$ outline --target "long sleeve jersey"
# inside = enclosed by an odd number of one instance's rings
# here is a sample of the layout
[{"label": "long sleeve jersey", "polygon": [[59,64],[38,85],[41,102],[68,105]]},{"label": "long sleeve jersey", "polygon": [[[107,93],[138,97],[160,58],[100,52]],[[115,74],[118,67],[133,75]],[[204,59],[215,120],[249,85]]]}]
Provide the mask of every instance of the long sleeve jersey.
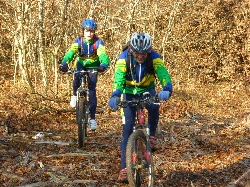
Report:
[{"label": "long sleeve jersey", "polygon": [[106,68],[110,65],[110,60],[105,48],[103,41],[99,38],[95,37],[89,42],[85,39],[82,37],[78,37],[71,46],[70,48],[66,53],[62,61],[62,63],[69,63],[73,60],[76,53],[78,53],[78,55],[76,58],[77,61],[81,63],[84,67],[89,68],[96,68],[100,65],[105,67]]},{"label": "long sleeve jersey", "polygon": [[[164,90],[168,90],[168,91],[172,92],[172,83],[171,78],[166,68],[160,55],[156,51],[152,50],[148,55],[151,55],[153,66],[149,69],[147,65],[148,61],[146,60],[140,64],[137,62],[135,58],[132,58],[131,67],[132,68],[128,68],[127,64],[129,51],[128,49],[121,53],[116,64],[115,68],[114,81],[112,87],[113,91],[115,92],[119,91],[120,93],[135,94],[142,93],[146,91],[151,88],[153,88],[156,86],[155,81],[155,74],[156,74]],[[130,73],[127,71],[135,71]]]}]

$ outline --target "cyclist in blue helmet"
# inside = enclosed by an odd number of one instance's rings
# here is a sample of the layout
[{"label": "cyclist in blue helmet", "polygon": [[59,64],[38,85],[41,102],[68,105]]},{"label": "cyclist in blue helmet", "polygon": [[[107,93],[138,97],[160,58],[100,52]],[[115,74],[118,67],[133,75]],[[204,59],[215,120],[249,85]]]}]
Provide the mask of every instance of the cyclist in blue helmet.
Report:
[{"label": "cyclist in blue helmet", "polygon": [[[109,67],[110,61],[109,57],[106,51],[104,43],[101,39],[96,36],[95,31],[97,30],[97,26],[96,22],[92,19],[87,19],[82,22],[81,26],[82,26],[83,35],[76,38],[74,42],[66,53],[59,68],[60,72],[67,72],[69,68],[68,64],[73,61],[75,54],[77,55],[74,66],[78,71],[85,70],[96,69],[100,72],[103,72]],[[88,73],[89,80],[88,89],[89,87],[90,115],[90,121],[89,121],[92,130],[96,130],[97,124],[95,117],[97,104],[96,90],[97,80],[97,73]],[[73,82],[73,94],[71,97],[70,106],[75,108],[76,104],[76,92],[80,84],[81,76],[83,76],[79,73],[75,74]]]},{"label": "cyclist in blue helmet", "polygon": [[97,25],[95,21],[91,19],[87,19],[82,22],[82,26],[84,29],[91,30],[96,30],[97,29]]}]

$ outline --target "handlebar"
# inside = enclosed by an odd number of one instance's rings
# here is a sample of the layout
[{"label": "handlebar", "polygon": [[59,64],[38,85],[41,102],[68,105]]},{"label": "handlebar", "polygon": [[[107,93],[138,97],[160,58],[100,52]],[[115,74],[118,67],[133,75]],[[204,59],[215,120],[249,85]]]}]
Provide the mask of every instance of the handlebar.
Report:
[{"label": "handlebar", "polygon": [[121,103],[117,104],[123,108],[127,107],[130,104],[134,106],[136,106],[148,104],[154,104],[158,105],[160,104],[158,96],[158,94],[155,95],[157,96],[153,96],[148,92],[144,92],[146,93],[143,93],[142,97],[134,98],[130,101],[121,101],[119,102]]},{"label": "handlebar", "polygon": [[71,69],[69,70],[65,73],[69,74],[82,73],[80,74],[93,73],[98,73],[97,69],[86,70],[82,70],[78,71],[79,70],[73,70]]}]

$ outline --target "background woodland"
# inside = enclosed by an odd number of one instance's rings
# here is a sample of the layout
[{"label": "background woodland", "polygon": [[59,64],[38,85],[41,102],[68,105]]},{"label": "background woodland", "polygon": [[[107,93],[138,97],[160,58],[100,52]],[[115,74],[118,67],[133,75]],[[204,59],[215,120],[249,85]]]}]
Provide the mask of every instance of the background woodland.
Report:
[{"label": "background woodland", "polygon": [[[111,92],[115,64],[118,56],[133,32],[149,32],[153,41],[153,48],[160,53],[172,77],[174,90],[171,99],[162,106],[160,119],[161,135],[159,139],[162,149],[154,155],[156,166],[156,186],[250,186],[249,178],[250,168],[250,101],[250,2],[246,0],[168,0],[163,1],[153,0],[92,0],[88,1],[76,0],[11,0],[1,0],[0,5],[0,91],[0,155],[2,164],[0,182],[4,186],[56,186],[117,186],[116,181],[119,169],[119,144],[121,129],[118,119],[120,113],[112,111],[107,105]],[[82,150],[78,149],[76,143],[77,130],[75,124],[74,111],[69,106],[72,77],[58,72],[58,67],[65,53],[77,36],[81,34],[81,22],[86,18],[93,18],[98,24],[97,34],[104,42],[111,61],[109,69],[99,75],[98,90],[98,117],[99,131],[91,134],[86,147]],[[39,132],[43,132],[47,143],[41,143],[31,138]],[[65,145],[57,141],[65,141]],[[162,89],[157,84],[157,90]]]}]

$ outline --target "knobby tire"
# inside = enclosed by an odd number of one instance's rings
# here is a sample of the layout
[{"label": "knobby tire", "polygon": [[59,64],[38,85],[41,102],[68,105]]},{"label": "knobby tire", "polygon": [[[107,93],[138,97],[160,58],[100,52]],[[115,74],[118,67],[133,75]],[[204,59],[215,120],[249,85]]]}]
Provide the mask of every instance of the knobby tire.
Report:
[{"label": "knobby tire", "polygon": [[126,161],[127,173],[129,184],[130,187],[137,187],[141,186],[148,187],[153,187],[154,183],[154,170],[153,157],[150,150],[146,150],[146,137],[143,131],[141,130],[137,130],[130,135],[127,145],[126,152]]},{"label": "knobby tire", "polygon": [[78,129],[78,144],[81,149],[84,145],[85,137],[87,135],[86,132],[86,106],[85,108],[86,104],[86,98],[84,96],[80,96],[77,103],[76,110],[77,119]]}]

